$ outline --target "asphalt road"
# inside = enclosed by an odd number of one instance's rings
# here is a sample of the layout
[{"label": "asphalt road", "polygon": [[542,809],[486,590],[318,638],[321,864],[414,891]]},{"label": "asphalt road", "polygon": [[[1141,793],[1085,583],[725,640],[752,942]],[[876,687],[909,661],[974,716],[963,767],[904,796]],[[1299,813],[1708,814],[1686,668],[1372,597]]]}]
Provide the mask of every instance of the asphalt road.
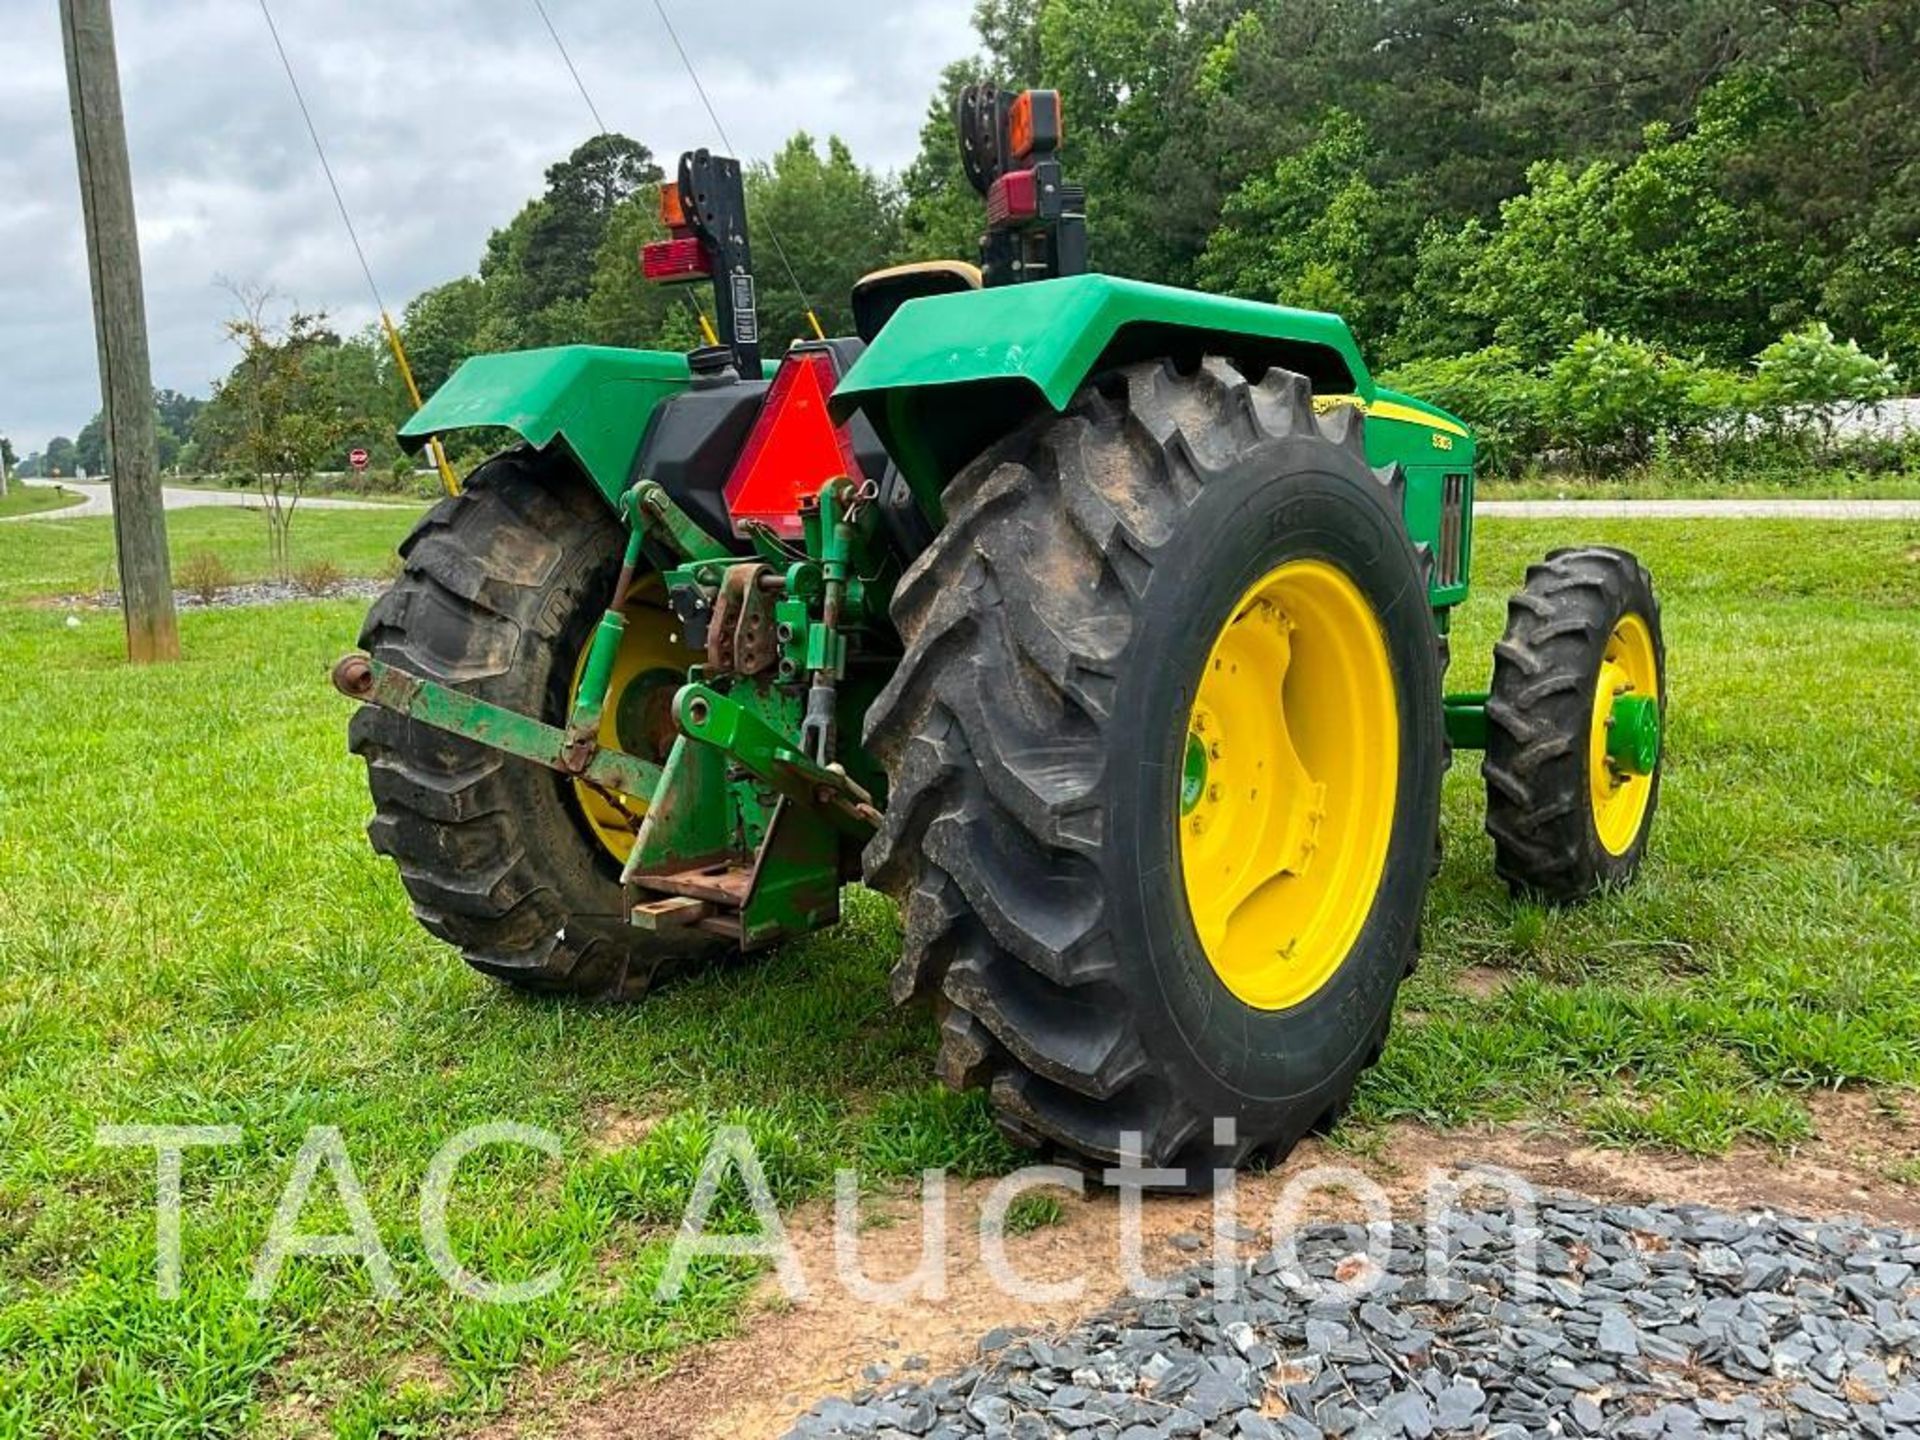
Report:
[{"label": "asphalt road", "polygon": [[[101,482],[60,481],[60,488],[85,495],[81,504],[9,517],[0,517],[0,523],[48,519],[66,520],[110,515],[113,509],[111,487]],[[189,508],[218,507],[259,509],[264,508],[259,496],[251,490],[186,488],[162,486],[164,508],[170,511]],[[300,509],[358,510],[392,508],[380,502],[312,497],[299,501]]]}]

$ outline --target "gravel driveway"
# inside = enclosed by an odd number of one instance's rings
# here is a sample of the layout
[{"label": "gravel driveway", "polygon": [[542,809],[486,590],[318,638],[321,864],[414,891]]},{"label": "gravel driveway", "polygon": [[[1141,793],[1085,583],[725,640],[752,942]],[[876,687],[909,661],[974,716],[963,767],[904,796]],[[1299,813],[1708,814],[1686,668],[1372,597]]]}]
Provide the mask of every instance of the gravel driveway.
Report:
[{"label": "gravel driveway", "polygon": [[[1442,1265],[1429,1272],[1422,1229],[1396,1225],[1383,1269],[1369,1272],[1362,1226],[1319,1225],[1304,1233],[1290,1262],[1269,1254],[1242,1268],[1234,1297],[1216,1296],[1209,1267],[1186,1274],[1171,1298],[1125,1302],[1060,1335],[987,1335],[979,1362],[953,1375],[922,1377],[820,1402],[790,1431],[790,1440],[845,1436],[1105,1440],[1351,1437],[1356,1440],[1463,1435],[1515,1440],[1536,1436],[1920,1436],[1920,1300],[1914,1298],[1920,1236],[1858,1222],[1805,1221],[1692,1206],[1620,1206],[1555,1194],[1538,1205],[1535,1278],[1518,1279],[1515,1224],[1504,1210],[1457,1214]],[[1376,1282],[1356,1295],[1329,1294],[1332,1279],[1373,1275]]]}]

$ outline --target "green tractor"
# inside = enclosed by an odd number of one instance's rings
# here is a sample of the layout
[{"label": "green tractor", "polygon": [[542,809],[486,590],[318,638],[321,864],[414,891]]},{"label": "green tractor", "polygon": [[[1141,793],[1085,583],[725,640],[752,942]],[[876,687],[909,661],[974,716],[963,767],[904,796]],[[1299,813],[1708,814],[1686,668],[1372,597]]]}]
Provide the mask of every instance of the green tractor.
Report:
[{"label": "green tractor", "polygon": [[373,844],[396,862],[419,920],[484,973],[528,990],[631,999],[671,971],[782,943],[836,923],[844,884],[862,879],[900,902],[904,934],[892,995],[935,1007],[944,1080],[984,1090],[1010,1134],[1063,1160],[1151,1166],[1173,1184],[1270,1156],[1338,1118],[1383,1044],[1437,861],[1441,779],[1454,747],[1481,748],[1498,871],[1516,890],[1562,903],[1626,881],[1640,864],[1658,794],[1665,690],[1660,615],[1646,570],[1627,552],[1592,546],[1550,553],[1512,599],[1488,694],[1443,694],[1450,615],[1468,591],[1475,438],[1457,417],[1375,383],[1341,318],[1087,273],[1084,191],[1062,176],[1058,95],[974,86],[957,106],[966,171],[987,205],[981,262],[907,265],[865,277],[851,298],[858,336],[804,341],[763,362],[739,164],[695,150],[661,196],[671,236],[643,253],[649,279],[711,282],[720,342],[686,354],[574,346],[470,359],[401,430],[412,445],[460,428],[503,427],[520,437],[421,522],[334,683],[358,702],[350,742],[370,770]]}]

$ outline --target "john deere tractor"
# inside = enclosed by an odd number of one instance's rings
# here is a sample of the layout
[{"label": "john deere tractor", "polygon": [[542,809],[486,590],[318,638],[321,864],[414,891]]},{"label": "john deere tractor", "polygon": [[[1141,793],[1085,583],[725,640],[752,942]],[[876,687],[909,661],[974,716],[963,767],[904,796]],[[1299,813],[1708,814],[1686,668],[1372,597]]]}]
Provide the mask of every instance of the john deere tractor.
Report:
[{"label": "john deere tractor", "polygon": [[1376,383],[1339,317],[1088,273],[1084,190],[1063,178],[1058,94],[978,86],[957,103],[965,170],[986,201],[980,263],[911,264],[866,276],[851,296],[857,336],[802,340],[764,359],[739,163],[701,150],[685,155],[661,199],[670,237],[643,252],[651,280],[710,283],[717,342],[685,354],[574,346],[471,358],[401,430],[409,444],[474,426],[518,435],[422,521],[334,683],[358,702],[350,742],[370,771],[373,844],[396,862],[419,920],[485,974],[530,990],[630,999],[669,973],[833,926],[845,884],[862,879],[899,901],[904,933],[892,995],[934,1006],[943,1078],[984,1090],[1009,1133],[1064,1159],[1137,1163],[1188,1178],[1278,1153],[1338,1117],[1383,1044],[1438,858],[1441,778],[1454,748],[1481,749],[1497,869],[1515,890],[1566,903],[1628,880],[1641,862],[1658,796],[1665,693],[1660,615],[1647,571],[1627,552],[1595,546],[1553,551],[1512,598],[1488,694],[1443,694],[1450,617],[1468,589],[1475,438],[1454,415]]}]

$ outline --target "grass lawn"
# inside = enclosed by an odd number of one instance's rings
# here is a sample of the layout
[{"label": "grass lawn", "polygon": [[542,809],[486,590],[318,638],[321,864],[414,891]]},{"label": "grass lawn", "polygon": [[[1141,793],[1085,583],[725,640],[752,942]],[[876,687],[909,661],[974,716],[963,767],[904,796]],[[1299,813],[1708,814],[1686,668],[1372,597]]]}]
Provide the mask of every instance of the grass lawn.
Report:
[{"label": "grass lawn", "polygon": [[[374,503],[416,506],[427,503],[440,494],[439,481],[429,472],[425,472],[425,479],[431,481],[431,492],[419,494],[372,492],[328,479],[311,484],[305,492],[305,498],[337,498]],[[257,493],[252,485],[234,485],[217,476],[197,476],[165,477],[163,482],[166,487],[173,488],[249,494]]]},{"label": "grass lawn", "polygon": [[[110,619],[69,629],[56,611],[0,604],[0,703],[10,755],[0,786],[0,1434],[437,1433],[566,1361],[566,1385],[648,1368],[731,1325],[751,1274],[715,1261],[672,1307],[654,1301],[651,1286],[716,1116],[748,1124],[783,1201],[822,1194],[840,1163],[886,1177],[940,1164],[979,1174],[1012,1163],[976,1102],[932,1087],[929,1023],[889,1013],[884,979],[898,939],[890,906],[858,891],[842,928],[620,1010],[523,1001],[473,976],[411,922],[396,879],[361,836],[369,802],[325,668],[354,641],[360,605],[323,601],[183,615],[184,664],[128,672]],[[1447,782],[1448,853],[1430,905],[1425,963],[1404,993],[1401,1027],[1362,1093],[1354,1123],[1511,1116],[1607,1140],[1715,1151],[1743,1138],[1785,1145],[1806,1132],[1809,1087],[1920,1081],[1920,524],[1481,523],[1477,597],[1459,618],[1454,685],[1482,685],[1506,594],[1539,551],[1578,537],[1634,545],[1653,566],[1666,600],[1673,700],[1670,767],[1652,860],[1637,891],[1561,915],[1510,902],[1491,874],[1476,765],[1465,759]],[[357,1261],[292,1259],[271,1303],[244,1299],[250,1268],[304,1132],[337,1125],[398,1273],[398,1294],[380,1299]],[[567,1278],[547,1300],[514,1307],[455,1301],[428,1266],[416,1215],[428,1158],[458,1128],[496,1118],[550,1126],[567,1138],[558,1166],[518,1149],[484,1151],[463,1166],[451,1216],[455,1248],[474,1269],[507,1280],[558,1264]],[[182,1298],[155,1298],[152,1152],[95,1146],[105,1123],[236,1124],[240,1143],[187,1156]],[[47,533],[31,548],[0,534],[0,597],[91,587],[104,560],[100,539]],[[295,549],[371,574],[408,518],[314,513],[295,522]],[[175,547],[222,546],[240,569],[259,517],[182,511]],[[302,1229],[343,1229],[324,1175]],[[1506,986],[1459,984],[1467,968],[1509,973]]]},{"label": "grass lawn", "polygon": [[81,504],[85,497],[75,492],[62,489],[55,485],[36,482],[31,484],[17,481],[8,487],[8,493],[0,499],[0,518],[42,513]]},{"label": "grass lawn", "polygon": [[1483,479],[1476,484],[1479,498],[1493,500],[1528,499],[1877,499],[1920,499],[1920,472],[1867,473],[1829,468],[1749,474],[1737,470],[1708,471],[1655,467],[1643,471],[1600,477],[1576,474],[1538,473],[1511,479]]},{"label": "grass lawn", "polygon": [[[68,520],[48,518],[0,529],[0,602],[61,594],[90,594],[117,588],[110,516]],[[295,514],[290,531],[293,563],[328,558],[348,576],[376,576],[386,572],[397,545],[423,511],[417,505],[369,511],[315,510]],[[267,522],[259,512],[205,506],[167,513],[169,545],[177,574],[182,559],[202,550],[218,554],[235,580],[259,579],[270,574]]]}]

